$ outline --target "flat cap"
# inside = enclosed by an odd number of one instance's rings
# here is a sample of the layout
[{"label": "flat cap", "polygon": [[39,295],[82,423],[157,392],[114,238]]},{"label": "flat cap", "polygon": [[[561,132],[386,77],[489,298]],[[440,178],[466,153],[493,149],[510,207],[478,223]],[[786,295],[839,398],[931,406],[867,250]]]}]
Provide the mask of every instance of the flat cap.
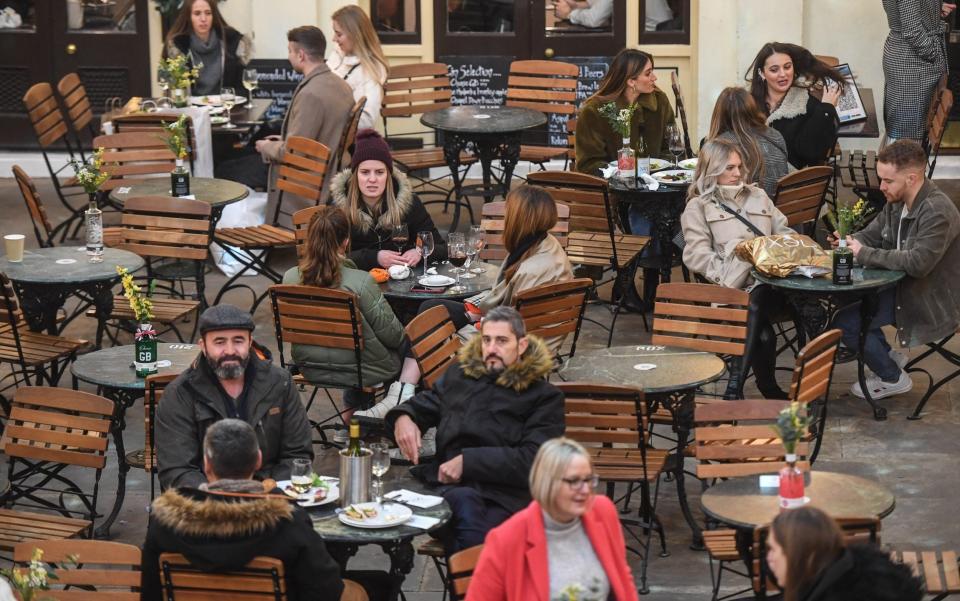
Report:
[{"label": "flat cap", "polygon": [[247,330],[252,332],[255,328],[255,324],[251,315],[235,306],[228,304],[219,304],[208,308],[201,314],[198,324],[198,329],[201,336],[210,331],[237,329]]}]

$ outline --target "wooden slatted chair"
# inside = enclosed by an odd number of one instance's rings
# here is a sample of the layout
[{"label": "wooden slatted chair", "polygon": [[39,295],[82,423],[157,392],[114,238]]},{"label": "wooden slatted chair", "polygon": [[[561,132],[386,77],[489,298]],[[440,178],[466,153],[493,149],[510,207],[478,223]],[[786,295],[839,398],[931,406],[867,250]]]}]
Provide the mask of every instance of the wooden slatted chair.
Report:
[{"label": "wooden slatted chair", "polygon": [[[484,247],[480,252],[480,259],[484,261],[493,261],[500,262],[508,256],[503,239],[505,211],[505,201],[494,201],[483,204],[482,210],[481,227],[485,235]],[[550,234],[554,236],[562,246],[566,249],[569,227],[570,207],[560,202],[556,203],[558,218],[556,225],[550,230]]]},{"label": "wooden slatted chair", "polygon": [[469,585],[483,549],[483,545],[478,545],[452,554],[449,558],[449,575],[450,597],[452,601],[463,601],[467,595]]},{"label": "wooden slatted chair", "polygon": [[287,594],[283,562],[279,559],[262,556],[255,557],[241,570],[213,573],[194,566],[182,554],[162,553],[159,557],[161,581],[164,592],[164,597],[167,601],[201,599],[212,601],[233,601],[240,599],[247,601],[286,601]]},{"label": "wooden slatted chair", "polygon": [[348,113],[346,120],[346,125],[341,131],[341,136],[336,150],[337,154],[334,172],[347,168],[348,164],[347,158],[353,151],[360,120],[365,105],[367,100],[365,96],[357,100]]},{"label": "wooden slatted chair", "polygon": [[103,161],[103,170],[109,173],[110,177],[101,187],[101,193],[106,193],[118,187],[135,185],[143,182],[150,177],[168,176],[175,166],[176,157],[166,145],[165,140],[160,135],[142,131],[109,134],[96,137],[93,142],[93,148],[104,148]]},{"label": "wooden slatted chair", "polygon": [[[162,398],[165,389],[179,374],[152,374],[145,379],[144,412],[144,431],[143,468],[150,478],[150,496],[151,502],[155,497],[155,478],[158,474],[157,453],[155,430],[157,407]],[[128,461],[132,466],[133,462]]]},{"label": "wooden slatted chair", "polygon": [[254,299],[250,310],[253,314],[268,292],[257,293],[250,285],[239,283],[239,279],[248,269],[267,278],[276,285],[283,281],[283,273],[270,266],[267,261],[272,250],[296,246],[296,237],[294,232],[278,225],[284,195],[290,194],[312,201],[315,206],[319,204],[324,183],[330,169],[331,153],[327,147],[319,142],[306,138],[294,136],[286,139],[284,156],[281,163],[275,167],[277,175],[275,184],[279,197],[272,223],[246,227],[220,228],[215,231],[214,240],[245,267],[228,279],[221,288],[213,304],[219,304],[224,295],[230,290],[244,288],[249,289]]},{"label": "wooden slatted chair", "polygon": [[411,353],[419,365],[423,387],[430,388],[439,379],[450,365],[456,361],[457,353],[463,344],[446,308],[442,306],[436,306],[419,314],[405,326],[405,331],[411,344]]},{"label": "wooden slatted chair", "polygon": [[[148,113],[134,112],[112,117],[113,133],[117,134],[124,133],[145,133],[151,136],[165,136],[164,125],[175,122],[180,115],[168,112]],[[189,168],[193,173],[195,162],[196,153],[195,142],[197,137],[194,130],[193,121],[187,114],[185,123],[187,158]]]},{"label": "wooden slatted chair", "polygon": [[[528,174],[528,182],[546,188],[556,202],[568,205],[570,209],[570,219],[566,250],[571,264],[596,269],[600,275],[595,280],[595,287],[613,281],[613,315],[609,330],[607,345],[611,345],[616,322],[624,296],[634,283],[640,254],[650,242],[650,237],[624,234],[616,227],[608,192],[608,183],[601,178],[574,172],[541,171]],[[603,279],[607,273],[612,274],[611,278]],[[646,328],[646,316],[642,317]]]},{"label": "wooden slatted chair", "polygon": [[923,581],[925,594],[932,596],[931,601],[939,601],[953,595],[960,594],[960,569],[958,569],[958,552],[954,550],[925,550],[921,551],[907,550],[895,550],[892,555],[894,561],[905,564],[912,569],[913,575]]},{"label": "wooden slatted chair", "polygon": [[35,549],[43,550],[43,562],[53,566],[56,579],[49,582],[51,589],[43,593],[42,598],[61,601],[139,601],[141,550],[136,546],[117,542],[84,540],[44,540],[17,544],[14,548],[14,562],[24,566],[29,564]]},{"label": "wooden slatted chair", "polygon": [[[391,135],[388,126],[391,119],[409,118],[451,106],[452,90],[447,65],[443,63],[418,63],[391,66],[384,89],[381,113],[384,123],[385,137],[394,149],[391,154],[395,163],[411,177],[419,182],[418,188],[428,188],[426,193],[439,194],[443,202],[448,202],[452,196],[460,198],[459,192],[462,179],[470,165],[476,162],[476,158],[464,152],[458,157],[461,170],[450,173],[454,185],[449,189],[438,183],[446,179],[447,175],[432,179],[427,175],[421,177],[417,172],[434,168],[444,168],[448,167],[442,148],[433,143],[422,148],[399,149],[395,147],[401,138],[429,136],[436,140],[436,134],[433,130],[421,131],[414,130]],[[472,218],[472,212],[469,202],[464,202]],[[424,204],[439,201],[429,200]]]},{"label": "wooden slatted chair", "polygon": [[[9,459],[8,472],[10,490],[3,500],[6,507],[16,505],[25,509],[41,509],[51,513],[40,513],[18,509],[0,509],[0,549],[12,550],[17,543],[38,540],[92,536],[97,504],[99,480],[106,462],[107,439],[115,407],[112,401],[93,394],[66,389],[28,386],[17,389],[0,445]],[[92,491],[87,492],[68,476],[68,468],[93,470]],[[71,509],[77,505],[65,503],[66,496],[75,498],[81,509]]]},{"label": "wooden slatted chair", "polygon": [[671,70],[671,84],[675,99],[676,107],[676,112],[681,122],[683,134],[685,154],[684,158],[694,157],[695,155],[692,149],[691,140],[683,97],[683,95],[676,70]]},{"label": "wooden slatted chair", "polygon": [[82,81],[77,73],[69,73],[59,80],[57,89],[73,129],[82,153],[82,137],[88,135],[91,140],[97,135],[93,110]]},{"label": "wooden slatted chair", "polygon": [[[573,280],[542,285],[522,291],[515,296],[514,308],[519,312],[524,321],[528,335],[533,334],[543,339],[554,354],[557,369],[563,366],[566,360],[574,356],[584,316],[588,295],[593,287],[593,281],[588,278],[579,278]],[[568,352],[560,352],[566,339],[572,333],[571,343]]]},{"label": "wooden slatted chair", "polygon": [[20,305],[12,284],[5,274],[0,273],[0,363],[10,364],[14,383],[18,385],[42,384],[47,383],[55,387],[80,349],[88,345],[88,341],[57,336],[31,331],[27,328]]},{"label": "wooden slatted chair", "polygon": [[565,398],[565,436],[581,443],[590,453],[594,473],[607,485],[607,495],[613,497],[615,484],[625,484],[632,490],[635,486],[641,491],[641,505],[638,519],[620,517],[626,532],[640,545],[640,549],[627,548],[638,554],[641,560],[639,590],[642,595],[648,592],[646,574],[650,545],[651,531],[656,530],[660,538],[661,556],[667,555],[663,526],[656,514],[656,493],[651,494],[651,488],[657,490],[667,456],[667,451],[648,447],[647,427],[648,407],[642,391],[627,387],[577,382],[564,382],[556,385]]},{"label": "wooden slatted chair", "polygon": [[55,228],[51,225],[37,190],[33,181],[20,166],[14,165],[12,169],[15,179],[19,187],[30,216],[36,238],[40,247],[45,248],[54,246],[54,239],[61,229],[69,225],[66,221]]},{"label": "wooden slatted chair", "polygon": [[[579,67],[574,64],[550,60],[517,60],[510,63],[505,106],[529,108],[545,113],[550,120],[555,115],[565,120],[576,113],[575,104],[579,73]],[[521,144],[519,160],[532,162],[545,170],[545,163],[552,160],[564,158],[567,154],[566,145],[561,146],[553,145],[548,138],[545,144]]]},{"label": "wooden slatted chair", "polygon": [[827,192],[834,175],[833,169],[828,166],[813,166],[787,174],[778,180],[773,200],[774,204],[787,218],[787,224],[801,233],[812,236],[827,196]]},{"label": "wooden slatted chair", "polygon": [[575,147],[576,135],[577,119],[573,118],[566,121],[567,143],[567,157],[564,170],[572,171],[576,171],[576,152]]},{"label": "wooden slatted chair", "polygon": [[[73,161],[83,159],[83,153],[68,136],[69,129],[50,84],[43,82],[34,85],[28,89],[22,100],[35,134],[56,194],[63,205],[69,212],[61,233],[61,242],[66,238],[71,226],[75,224],[74,237],[83,222],[83,213],[87,205],[87,196],[83,189],[77,185],[72,166]],[[59,153],[61,145],[67,152],[67,160],[61,164],[54,165],[50,151],[56,149]]]}]

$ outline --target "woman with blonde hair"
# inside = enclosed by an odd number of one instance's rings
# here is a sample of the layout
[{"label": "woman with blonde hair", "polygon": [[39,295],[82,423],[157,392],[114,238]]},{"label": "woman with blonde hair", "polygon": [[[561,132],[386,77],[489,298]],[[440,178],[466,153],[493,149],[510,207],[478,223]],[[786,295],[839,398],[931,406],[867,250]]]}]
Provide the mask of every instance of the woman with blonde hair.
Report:
[{"label": "woman with blonde hair", "polygon": [[773,234],[796,234],[787,224],[787,220],[762,189],[743,182],[742,150],[735,143],[722,139],[713,139],[704,144],[699,155],[694,181],[688,190],[687,205],[680,219],[684,237],[683,262],[690,270],[703,276],[711,283],[749,291],[748,337],[743,362],[739,371],[733,369],[726,394],[730,398],[742,397],[743,377],[752,363],[758,389],[765,398],[786,399],[787,395],[778,385],[775,378],[776,352],[776,338],[771,326],[771,316],[783,310],[786,305],[782,295],[769,286],[758,285],[751,276],[752,265],[738,257],[734,251],[739,242]]},{"label": "woman with blonde hair", "polygon": [[777,130],[767,126],[765,122],[765,117],[748,91],[740,87],[728,87],[721,92],[716,102],[712,116],[708,139],[719,138],[733,142],[739,146],[743,153],[742,158],[744,170],[743,181],[751,183],[758,183],[770,197],[774,196],[778,180],[789,172],[786,143],[783,137]]},{"label": "woman with blonde hair", "polygon": [[[283,284],[297,284],[342,290],[356,294],[362,319],[364,345],[362,350],[363,386],[371,386],[395,378],[400,368],[399,348],[405,337],[403,328],[384,298],[379,286],[368,272],[358,269],[346,256],[350,241],[350,226],[346,214],[335,206],[321,206],[311,218],[304,247],[305,254],[299,266],[292,268],[284,274]],[[356,385],[356,357],[353,349],[337,349],[294,343],[291,350],[293,359],[304,366],[302,373],[308,381],[337,383],[347,386]],[[358,391],[349,390],[344,395],[344,403],[352,409],[344,415],[348,420],[353,409],[366,398]]]},{"label": "woman with blonde hair", "polygon": [[568,597],[570,592],[583,601],[636,601],[638,597],[626,555],[626,547],[616,507],[606,496],[594,494],[599,479],[594,472],[588,451],[574,440],[560,437],[546,441],[539,449],[532,466],[529,478],[532,503],[488,533],[467,593],[467,601],[545,601]]},{"label": "woman with blonde hair", "polygon": [[380,120],[380,109],[383,97],[383,86],[386,81],[388,72],[388,64],[377,35],[370,18],[359,6],[347,5],[335,11],[332,16],[335,46],[330,58],[326,61],[329,68],[347,82],[353,91],[354,101],[366,96],[366,102],[359,123],[359,128],[375,128]]}]

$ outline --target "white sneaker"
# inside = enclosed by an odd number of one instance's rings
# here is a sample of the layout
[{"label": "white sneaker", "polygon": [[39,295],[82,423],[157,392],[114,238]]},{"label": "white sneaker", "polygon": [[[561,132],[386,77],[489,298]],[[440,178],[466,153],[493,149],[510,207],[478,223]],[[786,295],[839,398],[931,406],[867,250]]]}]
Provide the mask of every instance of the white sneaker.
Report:
[{"label": "white sneaker", "polygon": [[892,348],[889,353],[889,357],[896,363],[898,367],[902,370],[909,361],[909,357],[905,354],[898,351]]},{"label": "white sneaker", "polygon": [[377,419],[383,419],[389,411],[401,403],[413,396],[415,388],[412,384],[404,384],[400,382],[394,382],[383,399],[368,410],[354,412],[353,416],[357,417]]},{"label": "white sneaker", "polygon": [[[874,374],[867,375],[866,382],[868,388],[872,399],[877,400],[911,391],[913,385],[912,380],[906,372],[901,370],[900,377],[896,382],[890,383],[882,380]],[[851,386],[851,393],[858,398],[865,398],[858,381]]]}]

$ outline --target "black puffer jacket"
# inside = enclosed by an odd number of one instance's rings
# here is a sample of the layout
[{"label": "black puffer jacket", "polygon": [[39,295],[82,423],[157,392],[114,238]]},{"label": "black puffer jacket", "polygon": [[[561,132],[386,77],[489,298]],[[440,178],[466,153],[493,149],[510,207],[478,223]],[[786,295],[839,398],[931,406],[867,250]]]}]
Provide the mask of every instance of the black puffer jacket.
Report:
[{"label": "black puffer jacket", "polygon": [[823,164],[836,143],[839,120],[836,109],[833,105],[821,102],[809,93],[807,87],[795,86],[790,88],[780,105],[767,117],[767,124],[780,132],[786,142],[789,162],[797,169]]},{"label": "black puffer jacket", "polygon": [[[429,231],[433,233],[435,247],[428,260],[432,262],[445,260],[447,256],[447,244],[434,224],[429,214],[415,193],[406,175],[394,167],[392,174],[392,183],[396,202],[400,209],[403,223],[407,223],[408,239],[405,249],[415,248],[417,234],[422,231]],[[381,200],[382,210],[375,224],[371,215],[362,207],[360,213],[361,221],[351,226],[351,249],[349,256],[360,270],[369,270],[380,266],[377,262],[377,253],[381,250],[397,250],[391,239],[392,231],[389,216],[385,211],[386,199]],[[345,169],[336,175],[331,181],[330,191],[332,204],[342,209],[349,215],[349,186],[352,174],[351,169]]]},{"label": "black puffer jacket", "polygon": [[839,559],[826,568],[814,584],[800,594],[799,598],[805,601],[920,601],[923,597],[921,585],[912,575],[909,568],[892,562],[888,555],[878,548],[866,545],[852,545],[845,550]]},{"label": "black puffer jacket", "polygon": [[544,342],[535,336],[529,336],[529,347],[519,360],[495,376],[488,372],[482,358],[480,335],[474,337],[460,350],[458,362],[450,366],[433,388],[422,392],[387,413],[388,431],[392,432],[396,420],[401,414],[410,416],[422,432],[437,426],[437,454],[432,462],[419,465],[412,469],[413,474],[430,485],[438,484],[438,465],[463,454],[463,472],[460,484],[473,487],[485,498],[515,513],[530,503],[528,476],[534,458],[541,444],[547,440],[562,435],[564,431],[563,394],[545,379],[553,367],[552,356]]}]

